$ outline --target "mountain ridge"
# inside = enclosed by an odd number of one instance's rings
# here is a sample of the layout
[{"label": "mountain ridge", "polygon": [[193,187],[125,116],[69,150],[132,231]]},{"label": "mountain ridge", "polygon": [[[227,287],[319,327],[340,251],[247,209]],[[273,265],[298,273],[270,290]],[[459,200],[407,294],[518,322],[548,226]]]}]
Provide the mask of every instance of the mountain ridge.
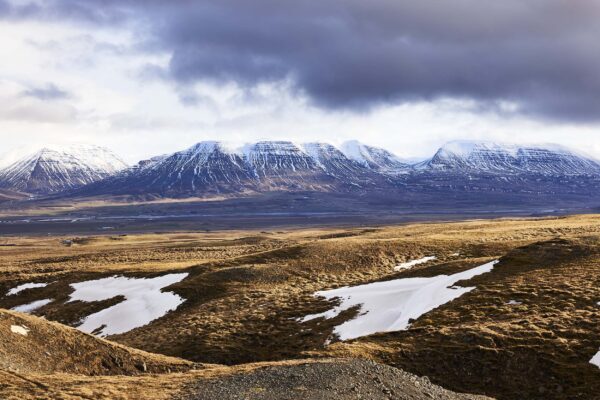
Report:
[{"label": "mountain ridge", "polygon": [[50,156],[52,162],[41,163],[48,188],[45,193],[33,184],[16,184],[11,182],[28,181],[18,175],[19,170],[34,177],[36,169],[30,163],[39,163],[40,156],[23,160],[0,172],[0,186],[34,194],[57,193],[67,196],[91,197],[108,195],[178,197],[232,196],[253,193],[280,191],[300,192],[313,191],[363,194],[372,191],[429,191],[472,190],[533,191],[550,193],[565,190],[590,192],[586,187],[592,182],[593,189],[600,186],[600,164],[590,157],[559,145],[522,145],[477,141],[457,141],[445,143],[430,159],[414,164],[409,164],[387,150],[353,141],[346,142],[337,147],[326,142],[295,143],[291,141],[259,141],[238,146],[225,142],[210,140],[200,142],[183,150],[141,161],[137,165],[127,168],[118,168],[95,175],[84,169],[65,182],[62,161],[68,165],[73,161],[68,157]]},{"label": "mountain ridge", "polygon": [[442,171],[459,170],[509,174],[522,173],[537,173],[543,175],[595,175],[600,174],[600,164],[589,156],[557,144],[529,145],[506,144],[494,142],[454,141],[447,143],[439,149],[432,158],[416,165],[415,168],[422,170],[433,170]]}]

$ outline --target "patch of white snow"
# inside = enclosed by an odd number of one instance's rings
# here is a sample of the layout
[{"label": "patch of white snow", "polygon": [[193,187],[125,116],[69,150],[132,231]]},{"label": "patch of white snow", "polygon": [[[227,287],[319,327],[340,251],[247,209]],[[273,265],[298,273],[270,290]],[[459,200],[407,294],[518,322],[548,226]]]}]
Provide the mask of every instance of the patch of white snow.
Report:
[{"label": "patch of white snow", "polygon": [[42,299],[44,300],[40,300],[34,301],[30,303],[18,306],[12,308],[13,311],[28,313],[29,313],[48,304],[54,300],[52,299]]},{"label": "patch of white snow", "polygon": [[594,355],[594,356],[590,361],[590,363],[599,367],[600,369],[600,350],[599,352]]},{"label": "patch of white snow", "polygon": [[39,288],[47,286],[47,283],[25,283],[10,289],[7,293],[8,296],[17,294],[26,289]]},{"label": "patch of white snow", "polygon": [[189,273],[178,273],[148,279],[142,278],[112,277],[77,283],[71,285],[75,291],[71,294],[69,302],[78,300],[87,302],[107,300],[119,296],[124,296],[125,300],[115,305],[85,317],[78,329],[88,333],[97,332],[99,336],[104,336],[123,333],[138,327],[143,326],[177,308],[185,300],[172,292],[162,292],[161,289],[178,282],[187,277]]},{"label": "patch of white snow", "polygon": [[436,259],[436,257],[434,256],[428,256],[419,259],[413,260],[403,263],[400,264],[394,267],[394,271],[399,271],[403,269],[407,269],[411,268],[416,265],[422,264]]},{"label": "patch of white snow", "polygon": [[411,321],[436,308],[453,300],[476,288],[473,287],[459,287],[453,286],[456,282],[469,279],[491,271],[497,262],[496,260],[472,269],[451,275],[441,275],[433,277],[405,278],[325,291],[316,292],[314,296],[323,297],[329,300],[340,299],[340,305],[323,313],[306,316],[300,321],[304,322],[322,317],[327,319],[332,318],[349,309],[359,306],[361,313],[353,319],[345,322],[335,328],[334,333],[338,335],[341,340],[348,340],[380,332],[387,332],[403,330],[407,329]]}]

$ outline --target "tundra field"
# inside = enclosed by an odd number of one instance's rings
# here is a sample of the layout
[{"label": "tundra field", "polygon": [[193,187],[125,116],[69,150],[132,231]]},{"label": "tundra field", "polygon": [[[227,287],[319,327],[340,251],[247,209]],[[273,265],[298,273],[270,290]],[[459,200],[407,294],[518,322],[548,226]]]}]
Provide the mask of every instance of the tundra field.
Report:
[{"label": "tundra field", "polygon": [[[0,238],[0,317],[0,398],[5,399],[296,399],[477,399],[600,399],[600,367],[591,362],[600,350],[600,214],[559,217],[483,220],[354,228],[310,228],[264,231],[255,230],[83,236],[25,236]],[[315,292],[374,283],[388,288],[401,281],[424,285],[444,275],[450,278],[459,272],[471,275],[435,292],[414,288],[397,298],[408,314],[445,290],[452,296],[414,315],[400,328],[377,309],[357,304],[344,305],[348,298],[315,296]],[[340,340],[352,324],[360,325],[361,318],[375,318],[390,331]],[[112,306],[135,310],[140,304],[149,315],[145,321],[110,318]],[[145,290],[152,284],[152,296],[169,296],[172,306],[155,315],[156,305]],[[86,292],[85,281],[106,282],[108,293]],[[395,301],[378,302],[387,307],[393,320]],[[489,269],[473,275],[472,270],[489,263]],[[95,336],[70,327],[88,328]]]}]

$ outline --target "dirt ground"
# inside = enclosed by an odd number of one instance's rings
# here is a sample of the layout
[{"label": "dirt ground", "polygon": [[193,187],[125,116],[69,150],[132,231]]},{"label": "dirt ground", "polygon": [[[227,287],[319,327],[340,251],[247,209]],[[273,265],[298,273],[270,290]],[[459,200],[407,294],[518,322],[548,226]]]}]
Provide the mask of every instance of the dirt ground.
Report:
[{"label": "dirt ground", "polygon": [[[0,238],[0,294],[25,282],[48,282],[48,286],[0,298],[0,307],[8,308],[46,298],[55,299],[34,314],[75,327],[82,317],[114,303],[66,302],[72,290],[68,284],[113,275],[151,277],[175,271],[188,271],[188,278],[165,289],[187,299],[177,310],[145,326],[107,339],[148,352],[181,358],[191,362],[233,365],[304,358],[357,357],[376,361],[430,378],[433,382],[453,391],[482,394],[502,399],[599,399],[600,369],[588,362],[600,347],[600,216],[595,215],[549,218],[483,220],[346,229],[304,229],[279,231],[237,231],[130,235],[23,237]],[[349,310],[332,319],[300,323],[298,318],[330,309],[333,304],[312,296],[315,291],[382,280],[453,273],[496,259],[501,259],[493,271],[460,284],[477,289],[419,318],[405,331],[373,335],[348,342],[338,342],[332,333],[335,326],[357,314],[358,310]],[[433,255],[438,259],[398,273],[392,268],[399,263]],[[513,300],[521,304],[506,304]]]}]

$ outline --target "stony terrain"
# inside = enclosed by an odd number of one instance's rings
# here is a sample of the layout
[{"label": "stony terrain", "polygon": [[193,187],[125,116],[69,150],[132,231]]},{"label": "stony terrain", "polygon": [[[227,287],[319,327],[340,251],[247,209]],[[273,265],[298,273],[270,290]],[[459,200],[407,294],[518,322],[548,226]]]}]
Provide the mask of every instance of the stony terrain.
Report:
[{"label": "stony terrain", "polygon": [[260,400],[297,399],[334,400],[366,399],[381,400],[395,399],[414,400],[484,400],[489,398],[481,396],[453,393],[430,383],[427,378],[420,378],[395,368],[364,360],[324,360],[319,362],[289,363],[264,366],[247,371],[234,373],[211,379],[202,378],[192,381],[176,399],[181,400],[205,400],[218,399],[229,400],[250,398]]}]

